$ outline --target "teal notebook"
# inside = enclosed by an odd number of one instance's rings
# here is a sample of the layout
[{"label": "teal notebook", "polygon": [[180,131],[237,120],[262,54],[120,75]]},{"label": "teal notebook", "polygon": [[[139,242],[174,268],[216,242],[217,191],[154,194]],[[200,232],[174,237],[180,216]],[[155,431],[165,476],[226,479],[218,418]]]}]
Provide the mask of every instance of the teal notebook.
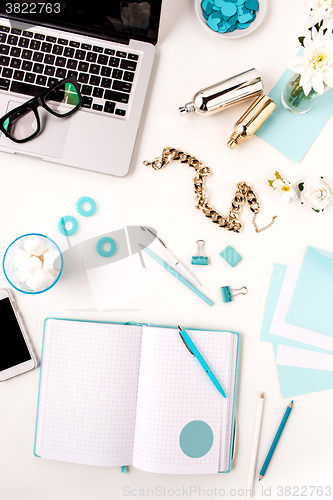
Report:
[{"label": "teal notebook", "polygon": [[226,399],[222,397],[198,362],[187,350],[176,328],[152,325],[108,323],[49,318],[45,320],[34,453],[39,457],[90,465],[109,466],[133,466],[144,471],[174,474],[189,474],[230,472],[232,457],[240,337],[239,333],[185,328],[223,387],[227,395]]}]

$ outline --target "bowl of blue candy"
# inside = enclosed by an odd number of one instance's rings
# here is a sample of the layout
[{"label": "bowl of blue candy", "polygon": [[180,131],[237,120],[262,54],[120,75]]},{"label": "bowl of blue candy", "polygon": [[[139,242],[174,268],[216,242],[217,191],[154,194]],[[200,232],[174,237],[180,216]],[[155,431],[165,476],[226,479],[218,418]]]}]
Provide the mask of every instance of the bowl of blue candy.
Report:
[{"label": "bowl of blue candy", "polygon": [[227,38],[237,38],[245,36],[254,31],[260,25],[266,14],[267,0],[195,0],[195,8],[198,19],[204,28],[210,32],[220,37]]}]

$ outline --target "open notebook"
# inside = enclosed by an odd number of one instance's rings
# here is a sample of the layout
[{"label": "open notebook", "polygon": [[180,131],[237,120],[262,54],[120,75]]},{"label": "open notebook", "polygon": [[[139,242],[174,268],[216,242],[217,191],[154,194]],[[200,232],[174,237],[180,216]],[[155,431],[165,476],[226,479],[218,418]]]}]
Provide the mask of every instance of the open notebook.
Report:
[{"label": "open notebook", "polygon": [[132,465],[145,471],[176,474],[187,474],[229,472],[231,465],[239,344],[239,333],[215,331],[186,330],[218,379],[227,395],[226,400],[217,390],[196,359],[187,350],[176,328],[153,326],[82,321],[49,318],[45,320],[34,454],[40,457],[90,465],[111,466]]}]

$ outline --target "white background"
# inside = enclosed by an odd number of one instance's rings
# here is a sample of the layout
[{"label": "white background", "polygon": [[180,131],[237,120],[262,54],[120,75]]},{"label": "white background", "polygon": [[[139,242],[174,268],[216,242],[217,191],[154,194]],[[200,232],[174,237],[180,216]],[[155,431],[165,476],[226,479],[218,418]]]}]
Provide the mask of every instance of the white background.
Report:
[{"label": "white background", "polygon": [[[210,262],[207,267],[192,268],[203,284],[202,289],[215,303],[211,308],[168,274],[159,288],[126,304],[121,309],[98,312],[82,285],[66,286],[65,278],[44,295],[28,296],[16,292],[15,296],[39,359],[41,354],[43,322],[47,316],[108,321],[133,321],[239,331],[242,335],[238,400],[238,436],[236,457],[231,473],[214,476],[173,476],[148,474],[132,468],[127,475],[121,475],[121,470],[82,466],[36,458],[33,452],[39,369],[0,384],[0,500],[53,500],[61,498],[74,500],[124,498],[124,491],[139,495],[139,489],[161,487],[161,495],[169,489],[183,488],[195,498],[202,498],[194,487],[206,489],[206,496],[222,488],[232,497],[231,489],[246,488],[248,470],[258,395],[264,390],[266,398],[258,463],[261,466],[289,400],[281,398],[272,345],[258,341],[273,263],[301,263],[307,244],[333,251],[333,203],[320,215],[296,200],[285,206],[276,201],[267,182],[277,169],[286,178],[297,183],[309,177],[322,175],[333,183],[331,152],[333,124],[330,120],[300,164],[294,163],[256,136],[231,151],[225,146],[235,122],[249,105],[244,103],[208,118],[197,116],[180,117],[177,110],[198,90],[253,67],[260,71],[267,94],[300,48],[297,37],[305,33],[303,26],[306,14],[302,1],[277,0],[269,2],[267,15],[261,26],[249,36],[233,40],[220,39],[204,30],[196,18],[193,0],[164,0],[156,58],[130,173],[123,179],[0,153],[2,212],[0,230],[0,254],[17,236],[36,230],[39,219],[52,213],[56,208],[90,193],[112,189],[125,225],[149,225],[157,229],[161,237],[181,260],[188,265],[196,249],[196,240],[204,238]],[[333,410],[332,391],[327,391],[295,397],[294,409],[263,481],[258,484],[256,497],[262,497],[262,486],[273,499],[278,497],[278,486],[295,486],[332,485]],[[251,184],[258,195],[262,208],[258,220],[259,227],[268,223],[273,215],[278,215],[275,226],[260,234],[254,233],[248,208],[244,207],[241,219],[245,226],[242,234],[233,234],[215,226],[193,207],[192,170],[174,161],[162,171],[155,171],[141,163],[159,155],[165,146],[178,147],[196,156],[212,168],[213,175],[205,181],[210,203],[222,213],[227,215],[237,182],[245,181]],[[246,285],[250,293],[237,297],[231,304],[222,304],[220,289],[224,284],[236,288]],[[230,243],[244,259],[234,268],[229,267],[218,254]],[[0,287],[9,285],[1,271]],[[2,325],[1,332],[3,342],[7,331]]]}]

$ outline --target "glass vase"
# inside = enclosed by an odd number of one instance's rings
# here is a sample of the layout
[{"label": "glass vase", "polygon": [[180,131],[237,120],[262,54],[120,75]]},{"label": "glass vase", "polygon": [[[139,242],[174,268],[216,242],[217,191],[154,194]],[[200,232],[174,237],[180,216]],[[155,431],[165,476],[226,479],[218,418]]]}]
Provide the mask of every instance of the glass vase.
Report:
[{"label": "glass vase", "polygon": [[311,110],[316,103],[324,94],[330,87],[325,85],[323,94],[319,94],[311,88],[311,89],[308,95],[305,95],[303,88],[300,84],[301,74],[293,73],[285,87],[282,92],[281,97],[281,101],[284,108],[290,112],[296,114],[302,114],[306,113]]}]

